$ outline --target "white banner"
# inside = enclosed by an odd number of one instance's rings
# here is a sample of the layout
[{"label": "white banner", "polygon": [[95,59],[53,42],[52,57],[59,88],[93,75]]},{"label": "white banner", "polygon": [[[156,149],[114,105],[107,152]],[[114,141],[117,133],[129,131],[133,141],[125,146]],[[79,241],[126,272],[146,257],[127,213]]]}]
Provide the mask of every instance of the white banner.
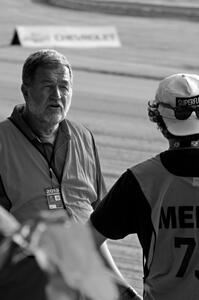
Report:
[{"label": "white banner", "polygon": [[15,32],[12,42],[12,44],[20,44],[25,47],[69,47],[74,48],[107,47],[120,47],[121,45],[117,32],[115,27],[109,26],[96,26],[88,27],[80,26],[82,27],[58,26],[17,26]]}]

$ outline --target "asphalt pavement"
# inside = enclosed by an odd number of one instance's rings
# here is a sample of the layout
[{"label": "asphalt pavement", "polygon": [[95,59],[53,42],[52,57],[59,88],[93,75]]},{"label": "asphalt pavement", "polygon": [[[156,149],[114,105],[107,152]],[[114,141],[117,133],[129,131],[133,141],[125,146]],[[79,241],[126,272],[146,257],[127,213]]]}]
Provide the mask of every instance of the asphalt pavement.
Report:
[{"label": "asphalt pavement", "polygon": [[122,1],[116,0],[105,0],[101,1],[97,0],[47,0],[48,3],[55,6],[64,7],[68,9],[73,9],[85,11],[91,11],[104,13],[109,14],[123,15],[134,16],[143,16],[157,18],[155,17],[186,19],[197,21],[199,20],[199,4],[197,0],[175,0],[171,1],[167,0],[138,0],[140,1],[132,0],[126,0]]}]

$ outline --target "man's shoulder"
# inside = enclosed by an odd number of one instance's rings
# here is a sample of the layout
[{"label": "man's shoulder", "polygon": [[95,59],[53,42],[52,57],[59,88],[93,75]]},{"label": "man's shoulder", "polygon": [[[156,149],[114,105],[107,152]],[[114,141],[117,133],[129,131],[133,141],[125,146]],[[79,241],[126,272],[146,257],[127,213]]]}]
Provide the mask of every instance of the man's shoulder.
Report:
[{"label": "man's shoulder", "polygon": [[12,137],[16,135],[16,132],[12,123],[9,119],[5,119],[0,122],[0,140],[2,145],[2,142],[7,140],[7,141],[11,139]]},{"label": "man's shoulder", "polygon": [[138,168],[147,167],[147,166],[156,164],[159,165],[161,161],[160,160],[160,154],[157,154],[157,155],[150,157],[142,161],[138,162],[129,168],[129,169],[134,170],[132,169]]},{"label": "man's shoulder", "polygon": [[158,155],[152,157],[141,162],[136,164],[129,168],[130,172],[131,172],[137,177],[136,175],[141,174],[145,177],[154,175],[155,176],[160,173],[160,174],[164,175],[168,173],[168,172],[163,165],[160,158],[160,157],[159,153]]},{"label": "man's shoulder", "polygon": [[5,119],[1,121],[0,122],[0,130],[3,130],[1,129],[5,130],[5,128],[8,128],[9,127],[11,122],[10,121],[8,118],[6,119]]},{"label": "man's shoulder", "polygon": [[83,133],[81,134],[88,135],[90,136],[91,134],[91,132],[84,124],[75,122],[67,119],[66,122],[67,125],[69,129],[69,131]]}]

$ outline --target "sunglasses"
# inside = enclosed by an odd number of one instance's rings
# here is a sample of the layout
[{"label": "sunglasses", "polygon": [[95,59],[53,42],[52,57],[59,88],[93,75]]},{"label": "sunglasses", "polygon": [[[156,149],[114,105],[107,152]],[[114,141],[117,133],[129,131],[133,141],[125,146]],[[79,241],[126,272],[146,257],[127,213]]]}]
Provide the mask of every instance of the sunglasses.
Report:
[{"label": "sunglasses", "polygon": [[160,102],[159,104],[166,108],[171,109],[174,111],[175,118],[178,120],[186,120],[191,116],[192,112],[195,112],[196,115],[199,120],[199,106],[193,107],[185,106],[181,106],[175,107],[175,108],[168,104]]}]

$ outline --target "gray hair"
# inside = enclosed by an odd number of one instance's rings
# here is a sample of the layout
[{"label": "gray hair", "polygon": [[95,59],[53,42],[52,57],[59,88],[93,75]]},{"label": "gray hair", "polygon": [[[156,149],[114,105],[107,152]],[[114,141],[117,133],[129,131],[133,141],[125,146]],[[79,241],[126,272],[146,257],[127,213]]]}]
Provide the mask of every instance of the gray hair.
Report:
[{"label": "gray hair", "polygon": [[34,78],[35,73],[38,67],[55,68],[61,65],[65,66],[69,69],[71,85],[73,81],[73,75],[71,66],[67,58],[62,54],[55,50],[51,49],[42,49],[35,52],[28,56],[24,63],[22,71],[22,83],[26,85],[30,85],[31,82]]}]

